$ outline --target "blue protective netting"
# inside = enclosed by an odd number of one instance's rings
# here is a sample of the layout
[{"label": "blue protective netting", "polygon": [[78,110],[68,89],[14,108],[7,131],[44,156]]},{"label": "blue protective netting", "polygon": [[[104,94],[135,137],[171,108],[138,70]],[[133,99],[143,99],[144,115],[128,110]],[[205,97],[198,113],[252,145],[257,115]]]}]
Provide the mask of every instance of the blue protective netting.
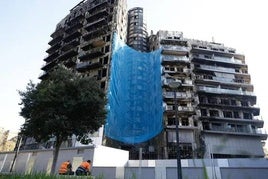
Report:
[{"label": "blue protective netting", "polygon": [[110,80],[108,92],[108,113],[105,128],[105,134],[106,136],[115,140],[130,144],[140,143],[149,140],[161,132],[163,128],[162,119],[163,114],[162,101],[161,76],[161,64],[160,59],[161,49],[150,53],[139,52],[129,47],[114,34],[113,41],[112,62],[110,72]]}]

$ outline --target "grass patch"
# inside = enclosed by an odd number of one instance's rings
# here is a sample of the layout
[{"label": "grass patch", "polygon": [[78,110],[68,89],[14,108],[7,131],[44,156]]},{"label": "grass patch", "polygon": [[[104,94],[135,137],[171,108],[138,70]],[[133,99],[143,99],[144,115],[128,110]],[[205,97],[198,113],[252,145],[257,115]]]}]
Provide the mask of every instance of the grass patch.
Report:
[{"label": "grass patch", "polygon": [[0,179],[94,179],[94,177],[90,176],[78,176],[62,175],[51,175],[40,173],[36,174],[0,174]]}]

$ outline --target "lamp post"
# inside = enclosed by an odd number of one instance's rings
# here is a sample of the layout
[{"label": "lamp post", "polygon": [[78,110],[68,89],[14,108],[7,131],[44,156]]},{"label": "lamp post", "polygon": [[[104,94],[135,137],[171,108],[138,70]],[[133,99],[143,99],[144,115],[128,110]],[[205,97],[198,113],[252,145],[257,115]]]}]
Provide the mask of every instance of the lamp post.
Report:
[{"label": "lamp post", "polygon": [[176,95],[177,90],[181,85],[181,81],[173,81],[169,83],[169,87],[172,89],[173,89],[174,96],[175,110],[175,117],[176,133],[176,140],[177,156],[177,175],[178,179],[182,179],[181,161],[180,154],[179,141],[179,137],[178,120],[178,105]]}]

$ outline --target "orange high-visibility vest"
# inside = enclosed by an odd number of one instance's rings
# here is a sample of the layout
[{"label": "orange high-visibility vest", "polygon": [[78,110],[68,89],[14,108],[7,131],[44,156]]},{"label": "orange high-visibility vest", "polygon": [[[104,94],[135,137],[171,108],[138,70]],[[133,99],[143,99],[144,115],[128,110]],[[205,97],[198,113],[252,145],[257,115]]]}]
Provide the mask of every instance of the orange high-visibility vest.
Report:
[{"label": "orange high-visibility vest", "polygon": [[84,162],[81,163],[80,167],[83,167],[86,171],[90,171],[91,165],[92,164],[88,164],[90,163],[84,161]]},{"label": "orange high-visibility vest", "polygon": [[67,162],[63,162],[60,167],[59,170],[59,174],[64,174],[68,172],[66,171],[70,170],[68,168],[68,164],[69,166],[70,162],[65,161]]}]

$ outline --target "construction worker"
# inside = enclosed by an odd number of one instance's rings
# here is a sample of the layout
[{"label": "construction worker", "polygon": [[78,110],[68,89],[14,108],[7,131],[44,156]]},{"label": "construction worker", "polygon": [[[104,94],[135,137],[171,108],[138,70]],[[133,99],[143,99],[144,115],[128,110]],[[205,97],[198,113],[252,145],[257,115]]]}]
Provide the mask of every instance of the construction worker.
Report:
[{"label": "construction worker", "polygon": [[87,161],[82,162],[78,168],[77,168],[76,172],[75,172],[77,176],[90,175],[91,175],[91,166],[92,168],[91,160],[87,160]]},{"label": "construction worker", "polygon": [[70,161],[68,160],[64,162],[60,165],[60,167],[58,171],[59,175],[73,175],[74,173],[72,170],[72,165]]}]

